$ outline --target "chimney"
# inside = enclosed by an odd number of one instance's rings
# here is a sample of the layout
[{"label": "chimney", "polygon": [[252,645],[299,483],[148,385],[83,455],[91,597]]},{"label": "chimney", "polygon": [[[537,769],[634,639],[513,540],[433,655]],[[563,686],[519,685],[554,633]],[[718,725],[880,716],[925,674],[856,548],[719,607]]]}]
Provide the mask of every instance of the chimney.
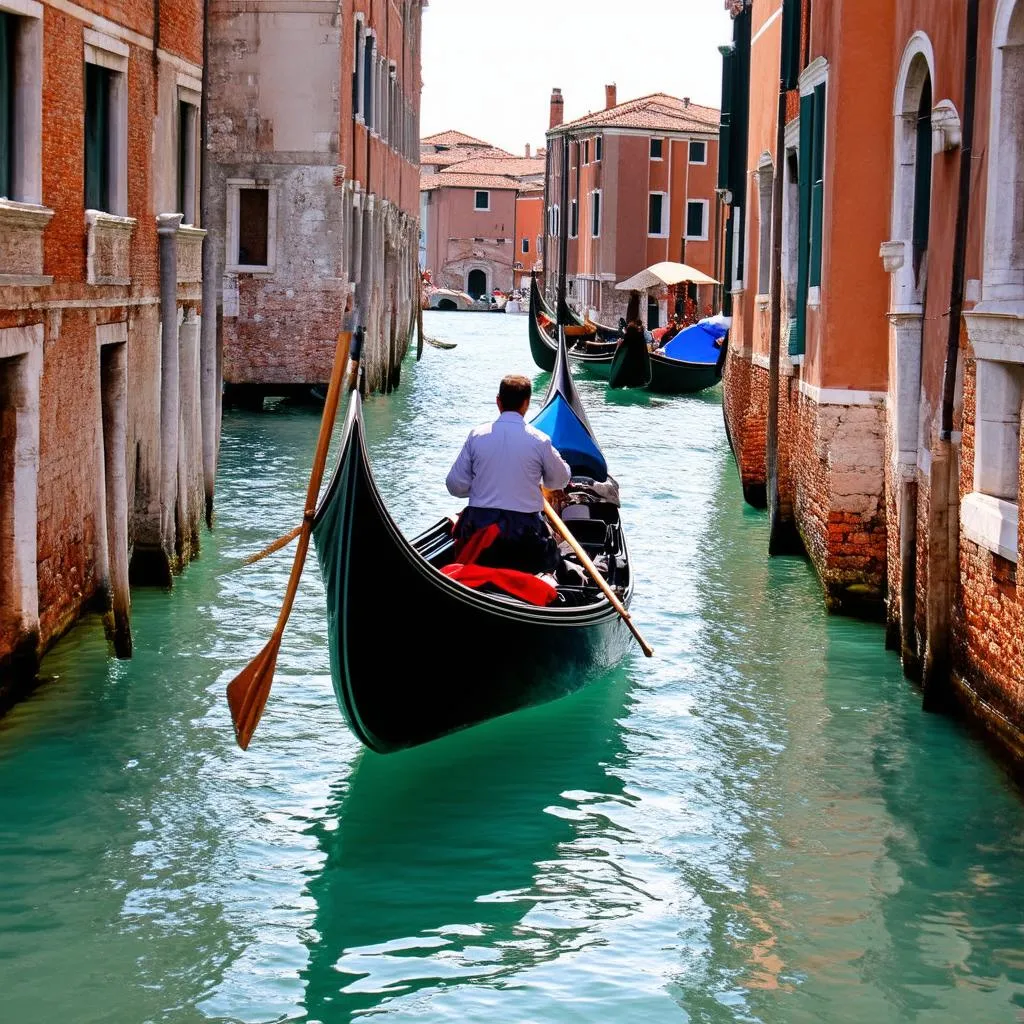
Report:
[{"label": "chimney", "polygon": [[605,85],[606,103],[605,109],[610,109],[617,105],[617,88],[615,83]]},{"label": "chimney", "polygon": [[690,103],[690,99],[687,95],[687,97],[683,97],[683,101],[684,107],[689,107]]},{"label": "chimney", "polygon": [[552,129],[560,125],[563,121],[563,100],[560,88],[553,88],[550,101],[550,112],[549,129]]},{"label": "chimney", "polygon": [[525,158],[529,159],[531,156],[531,146],[528,142],[525,145]]}]

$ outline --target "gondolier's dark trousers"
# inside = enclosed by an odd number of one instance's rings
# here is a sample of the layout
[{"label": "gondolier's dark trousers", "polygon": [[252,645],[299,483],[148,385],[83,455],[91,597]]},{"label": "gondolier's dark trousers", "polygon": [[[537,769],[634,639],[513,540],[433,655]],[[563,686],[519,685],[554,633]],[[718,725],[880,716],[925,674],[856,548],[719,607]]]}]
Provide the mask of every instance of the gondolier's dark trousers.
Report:
[{"label": "gondolier's dark trousers", "polygon": [[497,568],[510,568],[529,573],[553,573],[558,565],[559,558],[557,545],[542,514],[501,509],[467,506],[460,515],[453,534],[457,544],[456,557],[464,544],[477,532],[497,523],[500,533],[496,540],[480,554],[476,561],[479,565]]}]

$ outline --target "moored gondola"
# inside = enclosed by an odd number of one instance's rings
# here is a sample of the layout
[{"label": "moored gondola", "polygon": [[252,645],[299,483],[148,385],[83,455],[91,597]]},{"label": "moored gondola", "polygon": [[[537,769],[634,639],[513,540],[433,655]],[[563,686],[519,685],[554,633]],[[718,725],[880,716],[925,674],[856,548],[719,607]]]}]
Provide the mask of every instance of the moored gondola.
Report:
[{"label": "moored gondola", "polygon": [[[531,354],[537,366],[543,370],[550,371],[554,368],[558,345],[542,324],[542,317],[548,319],[542,307],[543,299],[534,279],[531,285],[528,325]],[[572,347],[568,351],[570,358],[597,375],[607,375],[615,352],[615,342],[597,342],[591,334],[571,338]]]},{"label": "moored gondola", "polygon": [[715,385],[721,380],[725,349],[724,338],[728,329],[726,318],[709,318],[683,330],[662,349],[654,352],[648,352],[645,346],[632,346],[628,360],[625,347],[619,352],[610,369],[609,386],[613,388],[628,387],[644,387],[650,391],[662,394],[684,394],[700,392]]},{"label": "moored gondola", "polygon": [[[568,556],[558,574],[557,601],[541,607],[497,592],[471,589],[440,571],[454,560],[453,520],[445,517],[412,541],[406,540],[390,516],[372,477],[358,395],[354,393],[347,414],[336,473],[315,514],[313,533],[326,590],[332,678],[341,709],[358,738],[373,750],[387,752],[417,745],[520,708],[560,697],[586,683],[595,671],[620,659],[630,641],[627,626],[607,598]],[[607,483],[607,467],[572,382],[562,336],[556,354],[551,384],[543,408],[533,422],[550,435],[574,471],[568,491],[580,517],[565,522],[626,606],[631,598],[632,580],[618,506]],[[385,643],[385,630],[395,606],[403,608],[400,643]]]}]

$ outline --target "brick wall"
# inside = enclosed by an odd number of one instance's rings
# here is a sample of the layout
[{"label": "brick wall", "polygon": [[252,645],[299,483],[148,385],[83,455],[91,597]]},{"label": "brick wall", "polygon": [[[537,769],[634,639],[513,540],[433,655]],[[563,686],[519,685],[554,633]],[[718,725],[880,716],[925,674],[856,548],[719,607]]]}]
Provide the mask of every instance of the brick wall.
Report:
[{"label": "brick wall", "polygon": [[801,394],[793,457],[794,509],[797,528],[825,589],[827,606],[834,611],[880,617],[886,582],[887,532],[883,492],[884,414],[880,406],[819,405]]},{"label": "brick wall", "polygon": [[730,347],[725,364],[723,380],[723,402],[726,425],[739,473],[745,499],[756,507],[764,507],[766,422],[768,387],[767,371],[751,364],[750,360]]}]

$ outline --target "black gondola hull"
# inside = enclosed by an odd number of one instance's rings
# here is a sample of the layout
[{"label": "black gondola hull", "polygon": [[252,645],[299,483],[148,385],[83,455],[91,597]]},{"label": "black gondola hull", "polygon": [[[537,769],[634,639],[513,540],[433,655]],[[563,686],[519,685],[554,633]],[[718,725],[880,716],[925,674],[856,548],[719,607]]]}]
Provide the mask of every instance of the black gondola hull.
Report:
[{"label": "black gondola hull", "polygon": [[[554,367],[557,350],[557,342],[548,333],[540,323],[538,314],[542,311],[542,298],[534,280],[531,289],[530,310],[528,320],[529,339],[531,354],[537,366],[541,369],[550,372]],[[574,348],[569,350],[569,355],[573,362],[585,368],[591,373],[597,376],[607,377],[610,371],[615,349],[614,344],[609,343],[596,352],[590,352],[583,348]]]},{"label": "black gondola hull", "polygon": [[[421,744],[492,718],[566,695],[585,684],[597,671],[617,663],[629,646],[630,636],[621,619],[605,599],[582,607],[538,607],[469,589],[443,575],[434,566],[451,560],[451,521],[447,519],[409,543],[391,519],[371,478],[358,409],[348,418],[342,459],[313,527],[317,553],[326,590],[332,676],[340,707],[354,732],[366,746],[383,753]],[[631,588],[627,587],[622,600],[628,604]]]},{"label": "black gondola hull", "polygon": [[715,385],[721,380],[721,364],[689,362],[669,358],[654,352],[650,357],[651,377],[647,387],[648,391],[665,394],[682,394],[699,392]]}]

